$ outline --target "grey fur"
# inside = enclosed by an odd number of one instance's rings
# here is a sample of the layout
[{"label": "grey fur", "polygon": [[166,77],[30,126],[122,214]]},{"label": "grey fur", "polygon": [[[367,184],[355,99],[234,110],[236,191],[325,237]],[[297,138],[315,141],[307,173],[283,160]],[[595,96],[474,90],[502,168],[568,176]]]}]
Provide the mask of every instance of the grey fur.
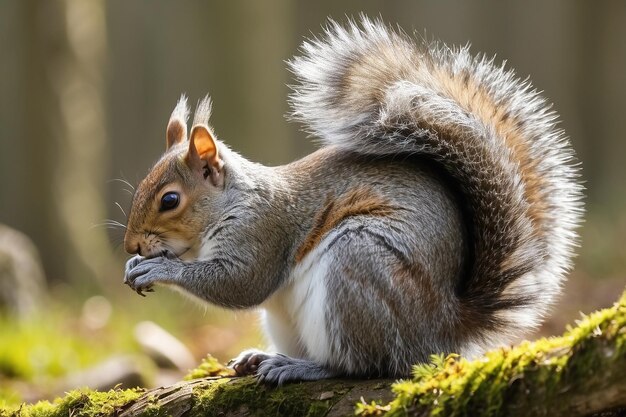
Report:
[{"label": "grey fur", "polygon": [[[359,26],[352,21],[346,29],[331,21],[325,38],[305,43],[302,56],[289,63],[299,80],[292,97],[295,117],[304,121],[325,145],[321,150],[289,165],[269,168],[248,161],[218,142],[225,175],[224,189],[207,186],[189,173],[179,156],[186,151],[186,143],[175,146],[154,167],[192,190],[202,187],[204,196],[187,209],[198,234],[185,243],[185,260],[156,256],[164,250],[174,253],[174,240],[165,233],[150,235],[156,248],[147,259],[133,259],[127,264],[126,282],[140,293],[158,282],[177,286],[206,301],[229,308],[248,308],[261,305],[268,313],[292,323],[297,318],[284,314],[298,284],[299,270],[318,272],[305,297],[322,297],[323,347],[311,342],[310,332],[320,329],[292,326],[291,332],[275,340],[282,355],[257,356],[259,374],[271,383],[345,375],[377,375],[408,376],[414,363],[425,361],[430,354],[455,352],[470,356],[509,342],[537,324],[556,297],[571,258],[582,208],[577,166],[572,165],[573,152],[562,132],[555,128],[555,116],[532,88],[484,58],[472,58],[465,47],[455,51],[440,45],[415,45],[411,39],[364,18]],[[136,196],[130,213],[127,237],[161,225],[145,224],[149,206]],[[507,111],[491,124],[478,107],[471,113],[466,106],[490,106]],[[207,123],[211,102],[204,100],[195,114],[199,123]],[[141,183],[136,195],[149,196],[154,177]],[[473,89],[484,95],[482,101],[457,95]],[[250,355],[242,355],[235,364],[244,369]],[[514,125],[504,139],[497,132]],[[541,188],[526,181],[540,181]]]}]

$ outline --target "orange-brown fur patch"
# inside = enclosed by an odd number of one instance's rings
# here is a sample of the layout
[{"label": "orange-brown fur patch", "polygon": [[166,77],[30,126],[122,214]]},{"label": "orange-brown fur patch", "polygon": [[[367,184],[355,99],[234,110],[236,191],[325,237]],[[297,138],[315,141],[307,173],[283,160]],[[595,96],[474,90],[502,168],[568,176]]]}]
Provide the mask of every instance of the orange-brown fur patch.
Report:
[{"label": "orange-brown fur patch", "polygon": [[311,250],[315,248],[326,234],[346,218],[360,215],[381,216],[385,216],[389,215],[393,212],[393,208],[387,200],[376,194],[370,188],[364,187],[358,187],[337,198],[330,196],[323,207],[316,216],[313,227],[297,251],[295,256],[296,262],[300,262]]}]

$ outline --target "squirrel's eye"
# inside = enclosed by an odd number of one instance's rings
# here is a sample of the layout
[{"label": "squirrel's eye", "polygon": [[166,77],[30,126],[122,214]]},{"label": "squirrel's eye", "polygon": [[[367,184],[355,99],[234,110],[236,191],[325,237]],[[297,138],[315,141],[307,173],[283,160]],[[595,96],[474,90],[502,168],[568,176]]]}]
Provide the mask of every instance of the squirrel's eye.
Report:
[{"label": "squirrel's eye", "polygon": [[164,211],[171,210],[177,207],[179,203],[180,199],[179,194],[175,192],[169,192],[165,194],[164,194],[161,200],[161,202],[160,211]]}]

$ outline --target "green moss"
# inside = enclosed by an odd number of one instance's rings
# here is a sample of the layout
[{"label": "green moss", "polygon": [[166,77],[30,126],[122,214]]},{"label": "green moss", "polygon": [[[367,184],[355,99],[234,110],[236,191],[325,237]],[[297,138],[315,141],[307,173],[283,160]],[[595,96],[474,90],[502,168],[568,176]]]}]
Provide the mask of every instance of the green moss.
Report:
[{"label": "green moss", "polygon": [[206,358],[204,358],[199,366],[195,369],[190,371],[184,378],[184,380],[190,380],[208,377],[222,376],[222,377],[235,375],[234,371],[218,361],[218,360],[209,354]]},{"label": "green moss", "polygon": [[341,397],[328,400],[319,400],[314,397],[314,392],[319,392],[320,384],[331,390],[336,383],[328,381],[311,384],[292,384],[276,389],[257,384],[256,378],[248,377],[249,378],[222,379],[212,385],[207,389],[199,390],[196,397],[196,402],[190,414],[199,416],[210,415],[216,415],[220,412],[245,409],[254,415],[293,416],[305,416],[310,417],[323,416],[327,413],[330,406]]},{"label": "green moss", "polygon": [[[573,393],[581,382],[603,377],[603,370],[614,369],[626,369],[626,291],[617,304],[584,317],[561,337],[545,338],[532,342],[524,342],[513,348],[495,350],[474,361],[469,361],[456,355],[446,357],[434,356],[429,364],[415,366],[413,380],[398,382],[392,386],[397,398],[386,406],[374,403],[357,405],[356,412],[364,416],[380,415],[383,410],[391,416],[407,415],[409,409],[412,413],[436,416],[502,416],[517,412],[538,403],[546,407],[558,407],[559,393],[565,386]],[[515,404],[517,410],[509,409],[509,404]]]},{"label": "green moss", "polygon": [[23,417],[65,417],[69,416],[78,417],[97,417],[112,416],[123,406],[140,397],[145,390],[139,389],[135,389],[123,390],[116,389],[105,392],[101,392],[86,390],[75,390],[67,393],[65,397],[57,399],[52,402],[46,401],[41,401],[35,404],[16,407],[0,411],[0,416]]},{"label": "green moss", "polygon": [[356,415],[369,416],[381,416],[386,414],[391,408],[391,404],[383,405],[377,401],[372,401],[369,403],[365,402],[363,399],[360,403],[357,403],[355,413]]}]

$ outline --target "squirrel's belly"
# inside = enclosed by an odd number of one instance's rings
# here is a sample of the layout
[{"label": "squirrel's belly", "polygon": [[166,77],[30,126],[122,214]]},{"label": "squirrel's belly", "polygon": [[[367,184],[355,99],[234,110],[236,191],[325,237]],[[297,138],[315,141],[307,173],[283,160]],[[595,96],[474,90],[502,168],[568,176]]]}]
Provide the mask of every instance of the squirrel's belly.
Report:
[{"label": "squirrel's belly", "polygon": [[324,256],[324,246],[323,242],[317,248],[306,255],[296,266],[292,271],[286,284],[262,305],[264,312],[264,328],[267,335],[278,352],[286,354],[290,356],[310,359],[320,363],[327,363],[331,355],[326,313],[327,300],[326,277],[330,260],[328,256]]}]

